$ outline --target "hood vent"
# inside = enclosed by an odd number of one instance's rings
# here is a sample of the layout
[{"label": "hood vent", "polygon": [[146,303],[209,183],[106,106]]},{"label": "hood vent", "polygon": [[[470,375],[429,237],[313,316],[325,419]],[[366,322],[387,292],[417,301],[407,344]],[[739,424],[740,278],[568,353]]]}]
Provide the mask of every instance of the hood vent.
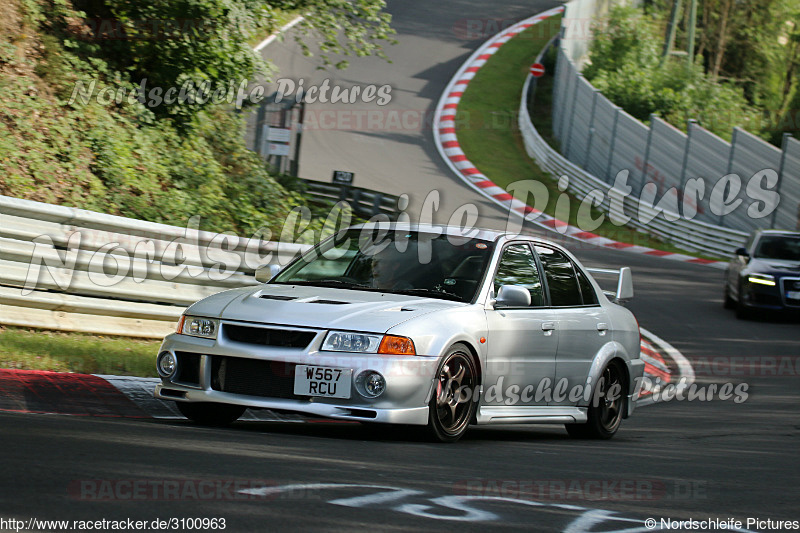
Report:
[{"label": "hood vent", "polygon": [[335,305],[345,305],[351,303],[349,302],[339,301],[322,299],[318,299],[316,300],[312,300],[305,303],[309,303],[322,304]]},{"label": "hood vent", "polygon": [[292,296],[276,295],[266,294],[262,294],[259,298],[266,299],[276,300],[283,301],[291,301],[297,299],[297,298]]}]

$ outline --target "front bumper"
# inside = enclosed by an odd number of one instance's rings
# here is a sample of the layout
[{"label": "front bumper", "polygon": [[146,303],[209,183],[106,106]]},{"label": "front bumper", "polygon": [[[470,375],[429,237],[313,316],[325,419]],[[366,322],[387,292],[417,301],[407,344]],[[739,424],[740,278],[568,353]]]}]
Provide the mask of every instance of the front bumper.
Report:
[{"label": "front bumper", "polygon": [[749,283],[746,276],[742,281],[742,293],[740,297],[746,307],[753,308],[778,311],[800,311],[800,298],[796,298],[797,294],[800,290],[794,286],[800,282],[800,278],[781,276],[776,276],[776,284],[773,286]]},{"label": "front bumper", "polygon": [[[180,371],[171,379],[163,378],[155,391],[155,397],[164,400],[191,402],[212,402],[275,410],[289,411],[331,418],[401,424],[425,425],[428,421],[428,405],[432,392],[438,360],[437,356],[391,356],[338,352],[321,352],[317,349],[323,335],[306,349],[272,347],[233,342],[225,339],[213,340],[173,334],[166,338],[159,353],[167,351],[175,354],[179,361],[190,361],[198,366],[196,371]],[[350,382],[342,385],[349,387],[350,395],[348,399],[296,396],[292,393],[295,365],[309,365],[352,370]],[[386,379],[386,390],[377,398],[368,398],[361,395],[355,385],[355,378],[365,370],[378,371]],[[251,375],[232,375],[235,365],[220,366],[223,359],[230,363],[241,364],[241,368],[255,369]],[[224,383],[238,378],[239,384],[232,393]],[[227,368],[228,376],[220,376],[223,368]],[[274,395],[271,388],[275,384]]]}]

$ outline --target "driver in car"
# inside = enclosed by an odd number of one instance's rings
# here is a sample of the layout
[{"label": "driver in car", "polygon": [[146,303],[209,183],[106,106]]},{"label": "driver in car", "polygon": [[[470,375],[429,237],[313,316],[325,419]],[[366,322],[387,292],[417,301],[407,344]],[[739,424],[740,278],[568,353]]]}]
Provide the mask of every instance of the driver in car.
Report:
[{"label": "driver in car", "polygon": [[375,254],[372,258],[372,283],[373,287],[387,290],[406,290],[415,288],[412,282],[413,276],[412,272],[414,265],[412,258],[413,254],[404,254],[399,252],[391,247],[387,248]]}]

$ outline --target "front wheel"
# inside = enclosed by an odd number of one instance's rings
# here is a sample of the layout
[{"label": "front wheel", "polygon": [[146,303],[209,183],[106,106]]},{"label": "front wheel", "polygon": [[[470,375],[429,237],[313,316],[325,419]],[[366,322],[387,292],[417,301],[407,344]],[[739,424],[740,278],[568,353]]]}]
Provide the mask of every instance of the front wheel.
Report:
[{"label": "front wheel", "polygon": [[736,303],[730,295],[729,285],[726,280],[724,292],[724,309],[733,309],[736,307]]},{"label": "front wheel", "polygon": [[442,360],[437,370],[435,390],[429,406],[429,420],[428,427],[432,437],[441,442],[454,442],[460,439],[465,433],[476,411],[478,398],[476,392],[478,384],[478,377],[475,359],[465,345],[457,344],[452,347]]},{"label": "front wheel", "polygon": [[178,410],[188,419],[197,424],[205,426],[220,427],[228,426],[238,419],[245,411],[247,407],[233,405],[202,402],[193,403],[185,402],[176,402]]},{"label": "front wheel", "polygon": [[738,299],[735,306],[735,310],[736,318],[741,320],[745,320],[749,319],[751,314],[749,309],[744,302],[744,296],[741,285],[740,283],[739,290]]},{"label": "front wheel", "polygon": [[606,366],[597,385],[598,389],[588,410],[586,423],[578,424],[566,424],[565,427],[570,436],[575,438],[594,439],[611,439],[620,427],[627,399],[626,392],[627,392],[625,376],[620,364],[616,362],[611,362]]}]

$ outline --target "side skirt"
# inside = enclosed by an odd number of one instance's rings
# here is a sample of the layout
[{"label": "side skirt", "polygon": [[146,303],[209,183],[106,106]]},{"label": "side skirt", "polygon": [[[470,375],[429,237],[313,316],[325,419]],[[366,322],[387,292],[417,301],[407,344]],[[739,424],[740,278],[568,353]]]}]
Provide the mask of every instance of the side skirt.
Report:
[{"label": "side skirt", "polygon": [[480,406],[477,415],[477,423],[481,425],[488,424],[549,424],[582,423],[587,421],[587,408],[583,407],[547,406]]}]

